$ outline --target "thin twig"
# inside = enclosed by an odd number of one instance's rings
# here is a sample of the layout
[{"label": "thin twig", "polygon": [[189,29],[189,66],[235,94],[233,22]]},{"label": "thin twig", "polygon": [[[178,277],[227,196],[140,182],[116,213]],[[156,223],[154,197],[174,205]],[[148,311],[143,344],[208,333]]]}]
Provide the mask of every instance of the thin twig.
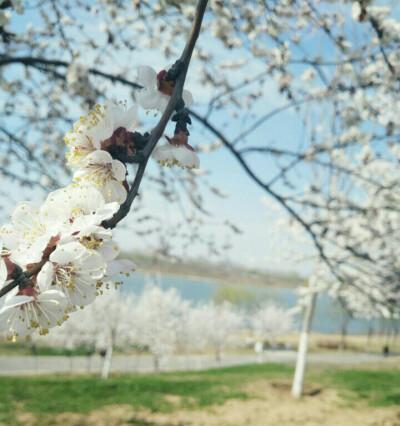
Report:
[{"label": "thin twig", "polygon": [[[16,56],[18,57],[2,56],[0,54],[0,66],[15,64],[21,64],[33,67],[38,69],[42,71],[48,71],[54,73],[56,77],[65,80],[65,76],[58,74],[51,68],[57,67],[68,68],[71,64],[70,62],[54,59],[47,59],[38,57],[26,56]],[[133,82],[129,81],[121,76],[108,73],[98,70],[95,68],[90,68],[87,70],[89,74],[106,78],[113,82],[118,82],[132,87],[138,89],[142,88],[142,86]]]},{"label": "thin twig", "polygon": [[16,287],[23,283],[24,281],[29,280],[29,278],[40,272],[41,269],[48,260],[47,256],[40,261],[40,262],[36,264],[28,271],[21,271],[18,276],[18,277],[0,289],[0,297],[4,296],[6,294]]}]

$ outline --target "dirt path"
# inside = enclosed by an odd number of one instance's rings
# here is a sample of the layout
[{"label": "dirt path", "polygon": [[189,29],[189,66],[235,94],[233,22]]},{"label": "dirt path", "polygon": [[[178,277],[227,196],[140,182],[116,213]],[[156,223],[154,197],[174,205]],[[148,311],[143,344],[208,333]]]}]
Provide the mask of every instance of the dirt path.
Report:
[{"label": "dirt path", "polygon": [[[93,373],[101,371],[102,361],[101,356],[94,356],[90,358],[83,356],[66,357],[62,356],[0,356],[0,375],[15,375],[61,373]],[[251,352],[247,353],[226,353],[219,364],[215,359],[215,355],[206,354],[182,356],[184,355],[172,355],[163,359],[160,366],[162,371],[185,371],[202,370],[224,366],[233,366],[251,364],[259,361],[259,357]],[[342,352],[333,351],[329,352],[310,353],[306,359],[309,364],[339,365],[339,366],[377,363],[400,362],[400,356],[385,358],[378,354],[371,354],[356,352]],[[154,372],[154,365],[153,358],[149,355],[115,355],[112,362],[112,372],[116,373],[127,372]],[[296,359],[296,352],[292,350],[272,350],[264,352],[263,362],[273,362],[294,364]]]},{"label": "dirt path", "polygon": [[124,425],[145,426],[316,426],[400,426],[400,407],[378,408],[369,407],[361,403],[351,403],[341,398],[334,390],[325,390],[312,396],[306,396],[300,401],[292,399],[289,392],[289,384],[282,382],[269,383],[260,382],[252,384],[247,390],[253,397],[246,400],[231,400],[220,406],[216,406],[201,410],[179,410],[179,398],[173,397],[167,398],[169,402],[176,404],[177,409],[170,413],[152,413],[145,411],[135,411],[130,405],[117,405],[105,407],[85,415],[81,414],[65,413],[52,418],[38,420],[28,413],[18,416],[23,425],[60,426],[120,426]]}]

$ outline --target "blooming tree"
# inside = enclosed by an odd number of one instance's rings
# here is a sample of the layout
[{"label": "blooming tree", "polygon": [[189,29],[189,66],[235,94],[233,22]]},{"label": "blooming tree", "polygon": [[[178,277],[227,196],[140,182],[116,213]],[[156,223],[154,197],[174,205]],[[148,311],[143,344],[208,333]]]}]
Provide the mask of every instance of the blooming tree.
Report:
[{"label": "blooming tree", "polygon": [[58,328],[44,337],[33,333],[32,338],[34,342],[42,346],[61,348],[69,350],[84,349],[89,356],[98,351],[103,357],[102,378],[108,378],[110,371],[113,352],[115,346],[124,349],[128,347],[132,344],[135,327],[134,317],[133,313],[135,309],[135,298],[131,295],[122,294],[120,290],[108,286],[100,297],[97,297],[95,301],[84,309],[78,311],[74,314]]},{"label": "blooming tree", "polygon": [[[353,196],[363,182],[370,182],[379,190],[385,185],[365,171],[365,163],[375,162],[378,154],[389,159],[388,148],[398,141],[399,22],[397,5],[383,6],[377,1],[278,0],[271,4],[212,0],[204,26],[205,37],[198,44],[195,52],[197,83],[210,94],[202,106],[192,111],[192,116],[204,131],[204,142],[196,148],[208,152],[224,147],[255,185],[283,208],[311,239],[317,256],[342,279],[345,274],[327,246],[335,243],[330,222],[319,218],[320,211],[327,215],[338,209],[364,215]],[[164,110],[171,89],[151,67],[140,67],[136,73],[132,69],[136,52],[157,53],[168,59],[178,55],[184,33],[196,13],[192,0],[178,2],[161,0],[128,2],[53,1],[45,0],[23,10],[22,2],[8,1],[2,4],[1,31],[4,47],[0,59],[4,97],[4,117],[15,117],[0,127],[4,142],[4,159],[0,170],[6,179],[19,181],[23,185],[55,186],[55,174],[45,168],[42,157],[50,159],[52,169],[60,166],[60,147],[53,142],[68,124],[71,108],[77,104],[91,104],[109,92],[111,84],[134,91],[133,96],[147,108]],[[194,193],[199,181],[215,194],[221,193],[203,177],[185,176],[183,185],[198,210],[204,209],[199,192]],[[162,172],[151,181],[171,201],[177,201],[175,181]],[[182,152],[189,161],[197,161],[179,148],[174,155],[167,143],[167,153],[160,145],[156,158],[171,165]],[[179,147],[189,147],[185,134],[167,135]],[[275,134],[274,123],[278,120],[282,130],[290,118],[294,132]],[[28,174],[16,174],[12,164],[17,160],[27,164]],[[333,180],[339,181],[347,190],[338,194],[330,189]],[[35,129],[39,137],[26,144],[26,129]],[[74,96],[74,105],[65,102],[62,95],[67,91]],[[183,92],[183,101],[191,106],[191,97]],[[350,254],[355,246],[350,240],[345,253]],[[42,109],[38,116],[38,98]]]},{"label": "blooming tree", "polygon": [[241,330],[243,326],[243,317],[230,303],[225,302],[218,305],[214,303],[210,303],[199,306],[192,311],[191,318],[191,322],[197,326],[193,329],[197,331],[196,339],[200,347],[212,347],[215,353],[215,357],[217,362],[221,361],[222,352],[224,348],[238,340],[238,334]]},{"label": "blooming tree", "polygon": [[161,358],[172,353],[176,348],[181,335],[182,326],[188,306],[187,302],[183,301],[175,289],[164,291],[156,286],[147,286],[139,299],[134,312],[134,322],[133,326],[135,330],[136,336],[135,340],[142,346],[149,350],[153,357],[155,370],[159,369]]},{"label": "blooming tree", "polygon": [[274,341],[277,336],[290,332],[293,328],[293,319],[290,311],[288,311],[274,304],[267,303],[259,306],[251,316],[251,325],[256,341],[261,340],[261,341],[268,340]]},{"label": "blooming tree", "polygon": [[[195,50],[197,84],[209,95],[203,105],[193,108],[191,95],[184,91],[181,97],[204,133],[204,142],[196,149],[206,152],[224,148],[260,190],[287,212],[291,222],[301,228],[314,244],[316,258],[322,261],[337,280],[350,286],[346,259],[359,253],[359,241],[344,233],[337,238],[336,221],[330,218],[339,212],[344,215],[371,217],[376,207],[365,202],[363,185],[370,185],[378,192],[388,187],[386,182],[370,173],[384,161],[390,166],[397,163],[398,128],[399,38],[398,6],[383,6],[377,1],[278,0],[270,4],[212,0],[203,27],[204,33]],[[79,104],[91,104],[109,92],[111,85],[131,94],[144,108],[163,111],[173,90],[165,78],[165,71],[158,73],[148,66],[132,70],[136,51],[163,55],[167,61],[178,54],[185,33],[197,11],[191,0],[177,2],[161,0],[127,2],[52,1],[46,0],[24,10],[21,2],[9,1],[2,4],[1,34],[5,45],[0,58],[2,90],[5,96],[0,132],[4,141],[4,158],[0,170],[5,179],[17,181],[22,185],[56,186],[54,175],[43,163],[43,158],[51,160],[51,169],[62,166],[61,148],[53,142],[69,123],[70,111]],[[150,180],[170,202],[179,202],[177,186],[184,188],[197,211],[207,213],[197,188],[199,183],[217,195],[222,193],[203,176],[190,172],[176,185],[176,179],[162,171]],[[166,145],[157,147],[155,158],[164,164],[199,164],[184,131],[179,128]],[[196,228],[205,222],[193,214],[184,217],[194,227],[186,227],[187,245],[202,240]],[[123,198],[122,170],[115,164],[111,186]],[[162,253],[169,253],[176,232],[169,230],[169,238],[162,238]],[[15,160],[26,164],[27,173],[14,173]],[[26,129],[34,129],[39,136],[27,144]],[[88,175],[91,166],[87,164],[75,175],[76,179]],[[74,96],[74,106],[64,101],[62,94],[67,91]],[[105,153],[93,157],[105,164],[111,164]],[[79,150],[92,149],[83,142],[69,142],[79,144]],[[149,223],[157,213],[152,212],[143,219]],[[208,241],[211,251],[217,252],[215,243]],[[274,127],[277,122],[282,130],[277,136]],[[335,248],[343,253],[338,257],[331,249]],[[179,113],[174,119],[186,122]],[[293,126],[284,126],[289,119]],[[159,220],[153,229],[161,227]],[[113,138],[123,139],[122,133]],[[286,127],[294,128],[287,134]]]},{"label": "blooming tree", "polygon": [[[118,274],[131,272],[135,267],[130,261],[116,260],[118,249],[112,239],[112,230],[128,213],[138,190],[150,156],[154,152],[155,159],[163,164],[191,168],[198,167],[198,159],[189,143],[187,126],[190,122],[184,99],[191,101],[183,88],[190,60],[200,29],[207,1],[200,0],[190,36],[180,59],[171,67],[155,75],[150,68],[139,69],[139,73],[146,83],[142,88],[143,94],[139,101],[143,108],[159,108],[162,112],[160,120],[150,133],[140,133],[136,131],[136,107],[128,108],[123,104],[96,104],[87,115],[82,117],[64,137],[68,147],[67,163],[73,170],[73,181],[69,185],[50,193],[40,208],[25,202],[20,204],[15,209],[10,223],[2,227],[0,233],[5,245],[2,250],[0,296],[5,296],[0,311],[0,326],[11,339],[28,335],[37,330],[42,334],[47,334],[49,329],[64,322],[77,308],[91,304],[110,280],[115,280]],[[156,147],[171,117],[176,122],[174,134],[163,147]],[[127,167],[131,164],[137,165],[133,182],[129,184]],[[7,16],[2,13],[2,36]],[[76,83],[70,74],[69,79]]]}]

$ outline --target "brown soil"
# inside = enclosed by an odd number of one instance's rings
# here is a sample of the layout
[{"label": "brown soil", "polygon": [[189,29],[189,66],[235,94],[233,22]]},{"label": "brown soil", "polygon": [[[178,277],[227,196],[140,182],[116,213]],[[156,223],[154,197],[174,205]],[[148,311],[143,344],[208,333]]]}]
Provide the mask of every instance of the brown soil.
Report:
[{"label": "brown soil", "polygon": [[73,413],[64,413],[52,418],[36,420],[26,413],[18,419],[23,425],[58,426],[204,426],[400,426],[400,407],[378,408],[369,407],[361,403],[350,403],[337,395],[336,391],[323,389],[316,386],[307,389],[307,395],[300,400],[294,400],[290,395],[290,386],[284,382],[267,383],[266,382],[253,383],[247,390],[253,397],[246,400],[231,400],[220,406],[215,406],[202,410],[179,410],[179,402],[177,398],[172,396],[167,398],[170,402],[174,402],[178,408],[171,413],[151,413],[147,411],[138,411],[127,405],[118,405],[108,406],[85,415]]}]

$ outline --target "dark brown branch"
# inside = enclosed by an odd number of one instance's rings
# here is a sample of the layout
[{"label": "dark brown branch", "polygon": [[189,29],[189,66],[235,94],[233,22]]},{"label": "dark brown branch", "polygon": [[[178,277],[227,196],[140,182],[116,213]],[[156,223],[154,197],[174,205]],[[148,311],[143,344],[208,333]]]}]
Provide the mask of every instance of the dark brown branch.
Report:
[{"label": "dark brown branch", "polygon": [[[56,73],[52,68],[57,67],[61,67],[66,68],[70,66],[70,63],[65,61],[60,60],[40,58],[29,56],[22,57],[18,57],[0,56],[0,66],[3,66],[13,64],[21,64],[34,67],[42,71],[47,71],[46,68],[47,66],[49,72]],[[118,82],[129,86],[138,89],[143,88],[140,85],[130,81],[120,76],[111,74],[98,70],[94,68],[90,68],[87,70],[89,74],[106,78],[113,82]],[[66,78],[60,74],[55,74],[56,77],[64,79]]]}]

